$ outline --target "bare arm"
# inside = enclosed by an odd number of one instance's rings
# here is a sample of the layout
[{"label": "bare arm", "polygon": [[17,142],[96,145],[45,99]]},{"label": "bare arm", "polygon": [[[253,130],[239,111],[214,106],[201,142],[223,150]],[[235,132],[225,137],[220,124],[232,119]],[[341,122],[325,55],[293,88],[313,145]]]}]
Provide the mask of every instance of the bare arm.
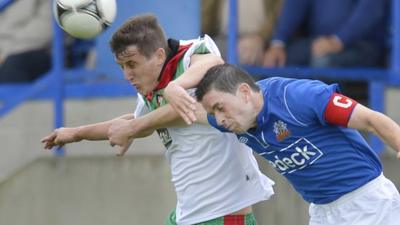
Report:
[{"label": "bare arm", "polygon": [[107,140],[107,130],[111,125],[113,121],[121,119],[125,120],[129,120],[133,119],[133,114],[126,114],[119,117],[106,121],[98,123],[79,126],[80,127],[63,127],[56,129],[40,141],[45,145],[44,148],[47,149],[51,149],[55,146],[62,146],[66,144],[74,142],[78,142],[82,140]]},{"label": "bare arm", "polygon": [[[112,124],[108,130],[108,138],[112,146],[118,145],[120,147],[118,156],[122,156],[125,154],[133,140],[134,139],[148,136],[153,133],[157,129],[164,128],[174,126],[187,126],[187,125],[178,114],[172,107],[171,105],[167,104],[147,114],[131,120],[122,119],[114,120]],[[202,107],[200,103],[196,103],[196,117],[199,118],[196,122],[203,124],[208,124],[206,112]]]},{"label": "bare arm", "polygon": [[188,94],[185,90],[196,86],[204,76],[208,69],[216,65],[225,63],[221,58],[211,53],[209,54],[194,54],[191,58],[191,62],[190,66],[180,77],[173,81],[168,84],[164,91],[164,96],[167,100],[172,106],[179,114],[184,120],[188,124],[190,124],[196,120],[195,112],[196,106],[195,107],[196,100]]},{"label": "bare arm", "polygon": [[222,58],[214,54],[210,53],[208,54],[195,54],[191,56],[191,60],[190,67],[179,77],[175,80],[171,82],[170,82],[168,86],[172,83],[178,85],[183,88],[186,89],[192,88],[196,86],[204,76],[208,69],[216,65],[223,64],[224,62]]},{"label": "bare arm", "polygon": [[173,126],[185,126],[185,124],[170,104],[168,104],[135,119],[127,121],[130,125],[128,130],[131,138],[137,138],[144,137],[149,135],[157,129],[162,128]]},{"label": "bare arm", "polygon": [[120,120],[120,119],[128,121],[134,119],[134,118],[133,114],[127,114],[110,120],[94,124],[86,125],[81,126],[77,127],[77,134],[76,134],[80,141],[81,140],[89,140],[93,141],[98,140],[107,140],[107,132],[112,123],[116,120]]},{"label": "bare arm", "polygon": [[196,104],[196,106],[195,115],[197,119],[196,122],[196,123],[206,125],[211,125],[208,122],[207,116],[207,112],[206,111],[203,107],[198,101]]},{"label": "bare arm", "polygon": [[148,136],[152,134],[156,129],[168,127],[173,126],[185,125],[175,110],[168,104],[161,107],[144,115],[131,120],[120,119],[114,120],[108,130],[108,138],[111,146],[119,145],[119,151],[118,156],[123,156],[130,146],[134,138],[139,138]]},{"label": "bare arm", "polygon": [[354,109],[348,124],[348,127],[353,128],[364,131],[372,132],[378,136],[387,144],[397,152],[397,158],[400,159],[400,129],[399,125],[387,116],[379,112],[374,111],[360,104],[358,104]]},{"label": "bare arm", "polygon": [[[145,120],[147,125],[144,129],[148,131],[150,130],[154,131],[156,129],[168,127],[173,126],[187,126],[187,125],[170,104],[166,104],[168,105],[163,106],[156,110],[144,116],[136,119],[141,119]],[[196,117],[199,119],[195,122],[202,124],[208,124],[207,117],[207,113],[200,103],[196,102],[195,104],[196,110]]]}]

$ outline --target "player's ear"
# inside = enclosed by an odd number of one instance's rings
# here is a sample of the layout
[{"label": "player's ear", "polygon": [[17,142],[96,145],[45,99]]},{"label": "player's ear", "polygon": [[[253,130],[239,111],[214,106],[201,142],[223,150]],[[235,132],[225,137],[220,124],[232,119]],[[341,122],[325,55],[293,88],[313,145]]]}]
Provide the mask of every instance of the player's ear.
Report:
[{"label": "player's ear", "polygon": [[163,65],[166,59],[166,53],[164,49],[162,48],[158,48],[155,53],[155,55],[157,62],[158,65]]},{"label": "player's ear", "polygon": [[238,85],[237,92],[236,94],[246,102],[249,101],[251,93],[251,87],[246,83],[242,83]]}]

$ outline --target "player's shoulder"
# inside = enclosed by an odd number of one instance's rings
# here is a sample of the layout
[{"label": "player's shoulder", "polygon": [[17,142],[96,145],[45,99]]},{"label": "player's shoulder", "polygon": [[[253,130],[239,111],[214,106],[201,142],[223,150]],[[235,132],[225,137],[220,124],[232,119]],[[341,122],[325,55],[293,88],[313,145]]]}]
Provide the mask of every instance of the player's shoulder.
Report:
[{"label": "player's shoulder", "polygon": [[329,85],[319,80],[303,79],[298,79],[291,83],[287,86],[287,90],[288,94],[290,94],[298,96],[308,96],[321,95],[327,92],[331,93],[332,92],[338,91],[338,86],[337,84],[333,84]]},{"label": "player's shoulder", "polygon": [[296,80],[291,78],[275,77],[270,77],[256,82],[257,84],[263,92],[268,92],[271,94],[269,95],[277,94],[279,94],[278,95],[282,93],[287,85],[295,81]]},{"label": "player's shoulder", "polygon": [[288,92],[296,94],[303,93],[305,94],[310,92],[321,91],[332,88],[334,89],[338,88],[336,84],[331,85],[327,85],[327,84],[319,80],[303,79],[288,78],[276,77],[272,77],[262,81],[261,85],[267,87],[276,91],[280,90],[281,91]]},{"label": "player's shoulder", "polygon": [[323,82],[318,80],[302,79],[287,78],[279,77],[273,77],[258,81],[257,84],[266,96],[267,95],[270,97],[288,98],[292,98],[296,99],[301,98],[305,96],[313,96],[322,94],[327,92],[331,92],[338,91],[338,87],[337,84],[328,85]]},{"label": "player's shoulder", "polygon": [[179,40],[179,44],[182,45],[195,44],[199,45],[207,43],[214,43],[213,39],[209,36],[206,34],[202,34],[204,35],[201,35],[196,38],[184,40]]},{"label": "player's shoulder", "polygon": [[284,89],[282,96],[285,103],[292,111],[302,108],[302,109],[309,108],[319,108],[324,106],[332,94],[339,91],[337,84],[331,84],[329,85],[321,81],[317,80],[302,79],[298,79],[287,84]]},{"label": "player's shoulder", "polygon": [[189,45],[190,43],[190,47],[187,50],[182,58],[183,67],[185,70],[188,69],[191,63],[192,57],[195,54],[207,54],[211,53],[221,57],[220,51],[214,41],[207,35],[202,35],[196,39],[186,40],[180,40],[180,45]]},{"label": "player's shoulder", "polygon": [[192,44],[187,52],[187,54],[191,55],[194,54],[201,54],[212,53],[218,55],[216,56],[221,56],[220,52],[216,44],[213,39],[209,36],[205,34],[204,34],[195,39],[187,40],[180,40],[180,45],[185,45]]}]

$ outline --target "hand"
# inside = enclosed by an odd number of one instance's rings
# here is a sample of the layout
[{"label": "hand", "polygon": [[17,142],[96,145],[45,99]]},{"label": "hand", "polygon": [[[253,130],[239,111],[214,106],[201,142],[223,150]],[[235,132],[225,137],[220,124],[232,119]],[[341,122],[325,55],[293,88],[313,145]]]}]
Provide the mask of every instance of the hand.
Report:
[{"label": "hand", "polygon": [[400,151],[398,151],[397,155],[397,159],[399,159],[400,161]]},{"label": "hand", "polygon": [[188,125],[189,125],[196,121],[197,119],[195,115],[196,105],[196,100],[187,93],[185,89],[178,85],[173,82],[170,82],[164,90],[164,97],[168,102],[174,109],[183,119]]},{"label": "hand", "polygon": [[333,36],[321,36],[313,41],[312,46],[312,57],[318,58],[326,55],[331,54],[337,53],[343,50],[343,45],[338,38],[337,38]]},{"label": "hand", "polygon": [[240,64],[257,65],[261,65],[263,57],[263,40],[261,36],[257,34],[252,34],[250,35],[246,35],[240,38],[238,44],[238,52],[239,60]]},{"label": "hand", "polygon": [[116,145],[119,146],[119,150],[117,154],[117,156],[122,156],[126,153],[130,146],[133,140],[129,132],[130,132],[130,127],[132,126],[129,122],[133,120],[119,119],[114,119],[108,130],[108,137],[110,145],[113,147]]},{"label": "hand", "polygon": [[263,65],[267,67],[281,67],[285,65],[286,61],[286,54],[285,50],[283,46],[276,46],[272,45],[266,52],[264,55],[264,58]]},{"label": "hand", "polygon": [[64,144],[81,141],[81,140],[82,139],[78,138],[77,133],[79,128],[63,128],[63,127],[55,130],[47,136],[42,139],[41,142],[44,143],[44,149],[48,149],[49,150],[56,146],[62,147]]}]

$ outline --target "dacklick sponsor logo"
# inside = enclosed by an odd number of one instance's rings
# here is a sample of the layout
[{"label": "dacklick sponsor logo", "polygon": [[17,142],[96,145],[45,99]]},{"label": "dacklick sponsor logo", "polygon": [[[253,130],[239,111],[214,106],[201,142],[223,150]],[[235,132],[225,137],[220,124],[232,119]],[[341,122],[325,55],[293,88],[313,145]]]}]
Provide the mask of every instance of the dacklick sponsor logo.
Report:
[{"label": "dacklick sponsor logo", "polygon": [[313,144],[305,138],[301,138],[296,141],[285,148],[275,152],[271,152],[267,157],[270,163],[276,170],[282,174],[291,173],[295,172],[315,163],[324,153]]}]

